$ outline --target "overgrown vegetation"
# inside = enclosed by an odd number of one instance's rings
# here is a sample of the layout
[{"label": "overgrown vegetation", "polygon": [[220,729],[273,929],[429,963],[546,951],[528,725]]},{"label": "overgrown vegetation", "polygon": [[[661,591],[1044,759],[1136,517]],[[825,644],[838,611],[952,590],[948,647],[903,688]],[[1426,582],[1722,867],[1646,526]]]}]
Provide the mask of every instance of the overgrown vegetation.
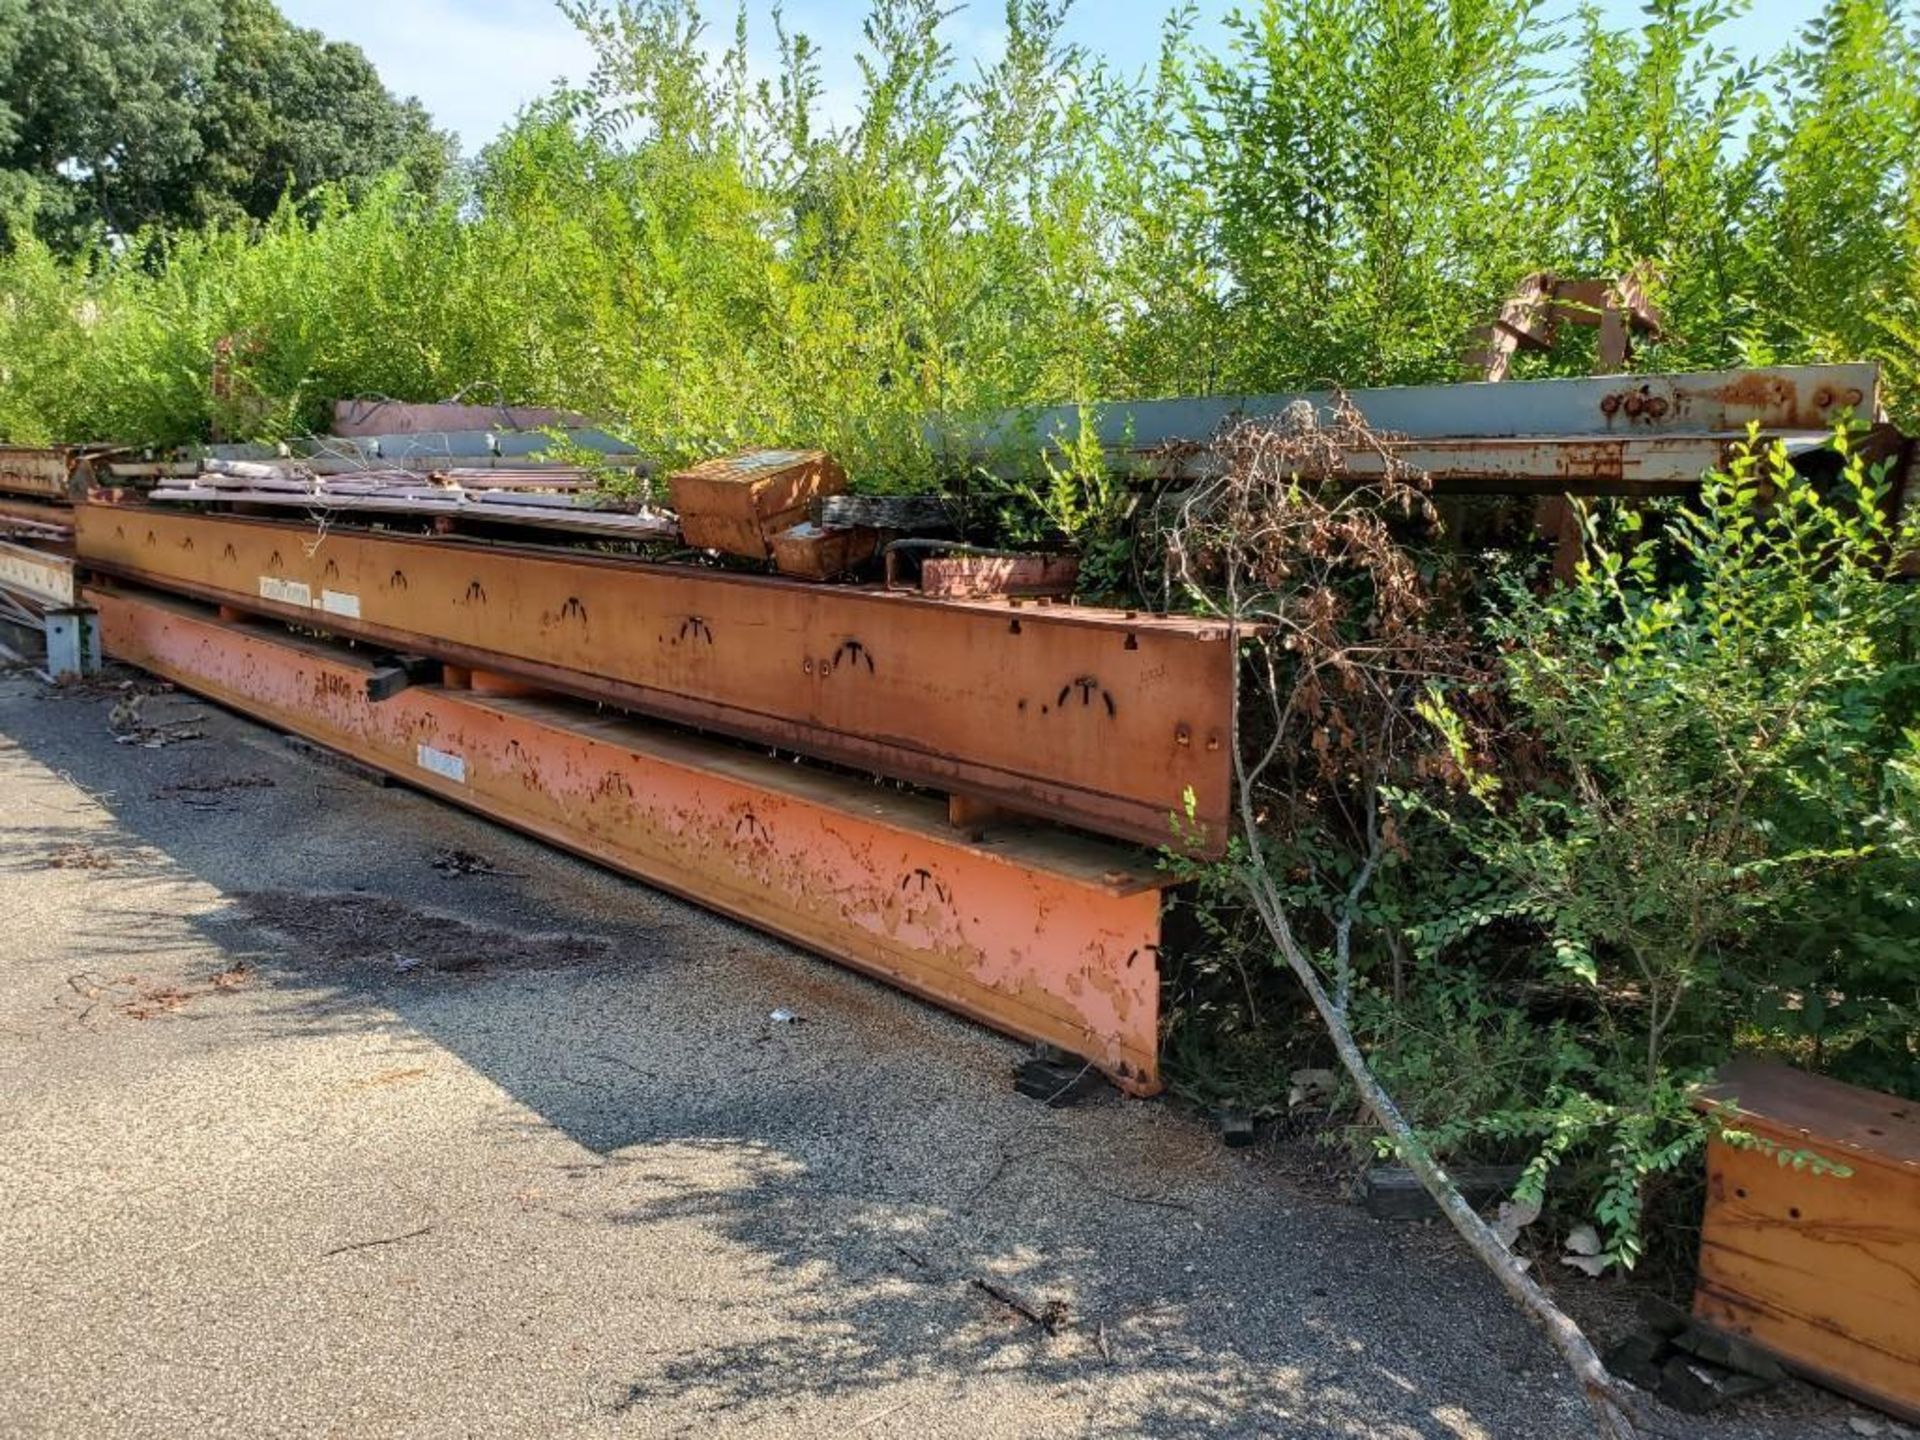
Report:
[{"label": "overgrown vegetation", "polygon": [[[1336,1058],[1349,1082],[1334,1109],[1362,1117],[1361,1135],[1412,1168],[1460,1234],[1561,1349],[1607,1434],[1632,1434],[1627,1406],[1584,1336],[1511,1253],[1518,1231],[1551,1210],[1554,1234],[1593,1222],[1582,1268],[1633,1268],[1667,1199],[1710,1133],[1755,1142],[1697,1106],[1700,1083],[1735,1053],[1754,1050],[1920,1094],[1920,595],[1899,573],[1920,549],[1920,517],[1899,518],[1882,464],[1869,466],[1843,423],[1821,464],[1796,467],[1783,444],[1750,443],[1688,499],[1587,514],[1587,550],[1571,585],[1550,585],[1526,563],[1488,565],[1445,538],[1423,482],[1345,406],[1326,423],[1305,400],[1275,420],[1240,425],[1213,444],[1167,533],[1171,583],[1194,609],[1222,618],[1243,656],[1234,834],[1222,861],[1167,860],[1186,881],[1217,964],[1273,955],[1306,994],[1316,1021],[1307,1048]],[[1448,1164],[1487,1157],[1525,1162],[1502,1231],[1474,1212],[1446,1177]],[[1831,1177],[1849,1173],[1837,1158],[1803,1150],[1780,1158]],[[1216,1018],[1205,1045],[1246,1035]]]},{"label": "overgrown vegetation", "polygon": [[[1409,471],[1349,404],[1338,404],[1329,426],[1308,401],[1296,401],[1277,422],[1244,423],[1219,440],[1180,503],[1167,540],[1171,577],[1197,609],[1221,617],[1244,662],[1234,774],[1237,814],[1225,859],[1206,865],[1171,857],[1169,864],[1255,916],[1272,952],[1303,991],[1371,1133],[1409,1166],[1461,1237],[1554,1343],[1584,1390],[1602,1435],[1633,1435],[1627,1399],[1583,1333],[1511,1252],[1511,1244],[1452,1185],[1432,1137],[1410,1116],[1362,1046],[1354,1003],[1362,985],[1389,963],[1397,1004],[1414,1003],[1399,964],[1405,927],[1379,907],[1377,882],[1391,858],[1424,859],[1401,835],[1396,810],[1472,781],[1472,740],[1488,735],[1487,670],[1452,577],[1425,572],[1412,544],[1438,526],[1423,477]],[[1440,708],[1449,692],[1469,703],[1461,711]],[[1540,1197],[1523,1193],[1518,1199],[1537,1217]],[[1416,1087],[1421,1104],[1437,1097]]]},{"label": "overgrown vegetation", "polygon": [[1642,1251],[1641,1200],[1646,1179],[1675,1171],[1704,1133],[1687,1088],[1742,1044],[1908,1094],[1920,1093],[1920,898],[1920,595],[1892,580],[1893,559],[1920,544],[1920,527],[1895,531],[1884,484],[1840,434],[1841,473],[1821,480],[1796,473],[1782,447],[1753,448],[1705,483],[1698,502],[1658,513],[1651,534],[1626,510],[1616,540],[1594,539],[1577,584],[1540,595],[1512,583],[1491,634],[1503,650],[1503,692],[1537,755],[1512,784],[1470,747],[1456,719],[1434,708],[1475,801],[1440,816],[1479,877],[1473,891],[1415,930],[1425,956],[1449,966],[1456,991],[1488,986],[1491,977],[1460,957],[1476,930],[1518,921],[1501,960],[1582,1023],[1551,1030],[1545,1081],[1437,1127],[1442,1145],[1481,1135],[1528,1142],[1538,1178],[1568,1158],[1598,1163],[1595,1206],[1614,1260],[1630,1266]]},{"label": "overgrown vegetation", "polygon": [[[1192,602],[1249,628],[1242,833],[1223,865],[1189,866],[1207,961],[1221,972],[1187,981],[1210,1083],[1284,1112],[1287,1070],[1323,1049],[1317,1032],[1286,1047],[1272,981],[1261,974],[1279,914],[1424,1146],[1440,1159],[1526,1162],[1521,1198],[1598,1227],[1609,1264],[1631,1268],[1647,1248],[1647,1206],[1682,1198],[1708,1121],[1693,1108],[1694,1085],[1735,1052],[1757,1051],[1906,1096],[1920,1093],[1920,590],[1899,578],[1900,558],[1920,550],[1920,518],[1895,519],[1883,464],[1869,464],[1842,427],[1827,465],[1797,470],[1782,446],[1755,443],[1687,500],[1589,509],[1586,554],[1572,585],[1552,586],[1525,560],[1475,553],[1444,536],[1412,478],[1388,490],[1342,478],[1364,435],[1311,451],[1280,429],[1226,441],[1222,473],[1240,477],[1230,505],[1197,489],[1174,536],[1178,582]],[[1270,445],[1287,458],[1253,465]]]},{"label": "overgrown vegetation", "polygon": [[[1725,53],[1739,9],[1723,0],[1657,0],[1642,28],[1612,30],[1595,14],[1556,24],[1537,0],[1271,0],[1247,6],[1221,55],[1203,53],[1185,11],[1169,18],[1162,64],[1143,77],[1122,74],[1060,39],[1064,0],[1012,0],[1001,57],[976,73],[955,61],[938,0],[877,0],[863,29],[861,90],[846,121],[827,122],[816,46],[780,28],[769,76],[749,67],[744,28],[712,59],[693,0],[584,0],[568,8],[600,56],[590,84],[534,106],[443,192],[400,174],[379,188],[296,194],[271,219],[156,232],[137,223],[152,215],[225,217],[231,206],[120,202],[87,213],[107,229],[28,236],[15,192],[0,271],[0,436],[163,443],[206,437],[223,421],[274,435],[322,424],[331,397],[369,392],[431,400],[473,387],[603,415],[666,460],[749,441],[827,444],[870,489],[922,484],[940,471],[921,422],[1031,402],[1451,378],[1466,334],[1532,269],[1609,275],[1652,261],[1674,337],[1653,360],[1678,366],[1880,357],[1906,407],[1920,382],[1920,45],[1902,0],[1840,0],[1770,61],[1737,66]],[[218,416],[209,381],[216,344],[225,338],[259,404]],[[272,188],[316,174],[266,143],[251,172]],[[131,151],[86,162],[95,177],[149,172]],[[1534,368],[1585,369],[1575,343]]]}]

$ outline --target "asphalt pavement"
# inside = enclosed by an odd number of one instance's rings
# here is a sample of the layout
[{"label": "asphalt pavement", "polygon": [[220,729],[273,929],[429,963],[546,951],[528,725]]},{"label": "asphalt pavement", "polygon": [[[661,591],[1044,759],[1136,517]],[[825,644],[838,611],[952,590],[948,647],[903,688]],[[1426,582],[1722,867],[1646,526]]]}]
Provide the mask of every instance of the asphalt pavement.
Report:
[{"label": "asphalt pavement", "polygon": [[[1432,1227],[1378,1224],[1260,1151],[1230,1151],[1178,1104],[1105,1098],[1053,1111],[1011,1090],[1021,1046],[839,968],[405,789],[389,788],[185,694],[147,702],[142,744],[115,736],[113,683],[54,693],[20,675],[0,678],[0,1436],[629,1436],[930,1437],[1206,1436],[1557,1437],[1589,1434],[1584,1409],[1542,1340]],[[1748,1419],[1685,1433],[1786,1436],[1803,1425]]]}]

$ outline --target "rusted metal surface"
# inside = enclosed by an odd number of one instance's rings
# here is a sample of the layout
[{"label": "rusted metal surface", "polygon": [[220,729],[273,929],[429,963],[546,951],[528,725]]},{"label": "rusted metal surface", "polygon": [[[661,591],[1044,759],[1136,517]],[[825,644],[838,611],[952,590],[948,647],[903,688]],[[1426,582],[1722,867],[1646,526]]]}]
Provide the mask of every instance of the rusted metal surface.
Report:
[{"label": "rusted metal surface", "polygon": [[782,936],[1002,1029],[1086,1057],[1137,1094],[1156,1090],[1161,879],[1131,850],[1057,832],[1029,828],[973,844],[951,831],[941,804],[702,740],[599,717],[582,706],[481,693],[416,684],[377,704],[366,697],[372,663],[336,645],[298,639],[260,621],[236,626],[189,602],[105,589],[87,593],[99,613],[109,653],[455,802]]},{"label": "rusted metal surface", "polygon": [[774,565],[778,573],[792,578],[825,581],[852,573],[872,558],[878,549],[880,537],[877,531],[860,527],[825,526],[806,521],[772,535],[770,543]]},{"label": "rusted metal surface", "polygon": [[1013,555],[963,555],[930,556],[921,563],[919,589],[926,595],[953,598],[980,598],[996,596],[1070,596],[1077,582],[1080,561],[1072,556],[1041,554]]},{"label": "rusted metal surface", "polygon": [[81,452],[60,448],[0,446],[0,492],[66,502],[74,498],[76,493],[75,469]]},{"label": "rusted metal surface", "polygon": [[[1725,1068],[1704,1101],[1732,1106],[1737,1127],[1759,1139],[1759,1149],[1712,1139],[1707,1154],[1708,1186],[1694,1311],[1708,1323],[1752,1340],[1813,1377],[1912,1419],[1920,1419],[1920,1105],[1773,1064],[1737,1062]],[[1808,1150],[1851,1171],[1845,1177],[1782,1164],[1780,1156]]]},{"label": "rusted metal surface", "polygon": [[173,505],[225,504],[354,517],[365,515],[429,517],[438,521],[563,532],[642,542],[678,540],[679,528],[670,518],[635,507],[614,506],[589,493],[533,494],[518,488],[468,487],[389,470],[375,476],[315,477],[269,484],[256,477],[207,475],[162,483],[147,495],[153,503]]},{"label": "rusted metal surface", "polygon": [[71,507],[57,503],[0,495],[0,525],[16,526],[24,532],[46,533],[71,540],[73,515]]},{"label": "rusted metal surface", "polygon": [[1661,333],[1662,319],[1646,295],[1654,276],[1650,268],[1642,267],[1614,280],[1562,278],[1543,271],[1526,277],[1492,324],[1477,333],[1479,347],[1466,359],[1472,378],[1496,381],[1506,379],[1516,352],[1525,349],[1543,353],[1551,348],[1563,323],[1597,328],[1597,373],[1613,374],[1624,370],[1631,356],[1634,336],[1654,338]]},{"label": "rusted metal surface", "polygon": [[[1626,370],[1635,334],[1659,335],[1661,318],[1647,301],[1645,291],[1654,274],[1644,267],[1618,281],[1563,281],[1544,271],[1528,276],[1486,333],[1485,347],[1467,363],[1475,378],[1495,383],[1507,378],[1514,357],[1520,348],[1549,351],[1563,321],[1597,326],[1595,374],[1608,375]],[[1539,493],[1535,502],[1535,529],[1553,544],[1552,574],[1556,584],[1571,585],[1585,552],[1585,531],[1570,492]],[[1578,485],[1586,491],[1597,487],[1592,475],[1581,475]],[[1619,407],[1603,396],[1603,413]],[[1624,473],[1624,455],[1610,457]],[[1625,480],[1622,472],[1608,478],[1608,485]]]},{"label": "rusted metal surface", "polygon": [[[375,441],[341,439],[334,442],[348,451],[344,454],[302,454],[292,462],[313,474],[323,476],[356,476],[376,470],[401,471],[420,478],[457,473],[471,476],[488,470],[511,474],[535,469],[544,474],[566,473],[577,468],[544,461],[535,466],[521,450],[503,456],[484,453],[451,455],[422,448],[400,453],[382,454]],[[137,488],[177,480],[190,481],[204,472],[206,461],[197,458],[176,456],[160,459],[146,456],[121,456],[96,459],[91,463],[95,483]],[[629,453],[603,451],[605,468],[647,474],[645,458]],[[266,464],[282,457],[243,453],[229,458]],[[386,437],[389,452],[413,437]],[[213,449],[246,452],[259,447],[224,446]]]},{"label": "rusted metal surface", "polygon": [[[1880,371],[1875,364],[1856,363],[1747,370],[1373,388],[1345,392],[1372,428],[1413,440],[1589,437],[1669,433],[1739,435],[1753,422],[1768,432],[1825,430],[1850,413],[1870,423],[1880,415]],[[1304,399],[1324,422],[1331,419],[1335,396],[1330,391],[1105,402],[1085,408],[1084,418],[1105,447],[1148,454],[1171,444],[1202,445],[1235,420],[1278,417]],[[978,425],[935,421],[926,434],[935,448],[1005,469],[1010,461],[1027,461],[1045,445],[1070,441],[1081,433],[1082,407],[1064,406],[999,414]]]},{"label": "rusted metal surface", "polygon": [[70,558],[19,545],[0,542],[0,589],[27,596],[40,603],[53,606],[72,606],[75,602],[74,564]]},{"label": "rusted metal surface", "polygon": [[671,501],[687,544],[761,561],[771,555],[773,536],[808,521],[815,498],[845,492],[847,479],[841,467],[822,451],[756,450],[710,460],[668,476]]},{"label": "rusted metal surface", "polygon": [[152,508],[84,505],[77,512],[80,555],[91,569],[470,666],[507,672],[551,688],[987,800],[1122,838],[1166,844],[1191,791],[1200,853],[1219,853],[1228,832],[1233,652],[1223,626],[1041,603],[935,601],[873,588],[843,587],[449,539],[408,538]]},{"label": "rusted metal surface", "polygon": [[[1625,434],[1617,436],[1476,438],[1391,441],[1384,448],[1428,479],[1435,493],[1567,494],[1651,496],[1690,493],[1708,471],[1724,469],[1746,437],[1718,434]],[[1766,438],[1783,443],[1790,456],[1800,457],[1829,447],[1831,434],[1823,432],[1775,432]],[[1357,451],[1343,458],[1343,473],[1356,477],[1378,476],[1384,464],[1375,451]],[[1172,474],[1199,474],[1215,463],[1208,451],[1175,458],[1167,468]]]}]

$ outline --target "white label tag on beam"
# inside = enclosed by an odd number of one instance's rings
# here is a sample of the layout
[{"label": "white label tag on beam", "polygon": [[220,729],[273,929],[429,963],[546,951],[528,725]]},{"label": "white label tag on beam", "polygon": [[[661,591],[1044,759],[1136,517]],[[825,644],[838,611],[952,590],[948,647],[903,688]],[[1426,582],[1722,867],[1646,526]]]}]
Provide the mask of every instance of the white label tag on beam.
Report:
[{"label": "white label tag on beam", "polygon": [[312,604],[311,589],[305,582],[292,581],[262,575],[259,579],[259,593],[262,598],[288,605],[311,608]]},{"label": "white label tag on beam", "polygon": [[417,747],[417,764],[423,769],[459,784],[466,784],[466,763],[463,757],[420,743]]}]

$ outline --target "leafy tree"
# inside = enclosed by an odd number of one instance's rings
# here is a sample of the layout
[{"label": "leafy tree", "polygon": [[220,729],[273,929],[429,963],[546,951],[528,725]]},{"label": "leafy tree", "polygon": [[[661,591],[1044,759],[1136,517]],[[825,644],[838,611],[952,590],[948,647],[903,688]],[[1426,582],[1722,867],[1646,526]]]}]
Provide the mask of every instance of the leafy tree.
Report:
[{"label": "leafy tree", "polygon": [[218,0],[32,0],[0,15],[0,58],[9,62],[0,90],[13,117],[0,169],[10,173],[8,189],[43,233],[70,245],[95,224],[125,233],[164,213],[163,194],[173,179],[198,161],[202,152],[193,114],[219,31]]},{"label": "leafy tree", "polygon": [[1233,19],[1230,51],[1198,60],[1191,126],[1201,191],[1212,199],[1219,266],[1227,280],[1235,385],[1279,389],[1315,381],[1360,385],[1453,378],[1469,328],[1489,315],[1523,274],[1551,263],[1552,217],[1529,174],[1539,136],[1533,105],[1544,97],[1555,39],[1535,0],[1470,0],[1441,6],[1423,0],[1267,0]]},{"label": "leafy tree", "polygon": [[358,195],[370,179],[398,169],[412,188],[430,194],[443,179],[452,155],[448,138],[434,131],[425,110],[414,100],[398,101],[386,91],[371,63],[357,46],[327,40],[317,31],[289,26],[270,0],[221,0],[221,33],[204,97],[195,112],[203,160],[168,197],[168,215],[195,223],[271,215],[284,192],[303,197],[327,183],[346,181],[349,196]]},{"label": "leafy tree", "polygon": [[449,149],[417,104],[393,99],[359,49],[292,27],[267,0],[0,0],[0,215],[11,239],[28,227],[63,251],[74,251],[95,231],[126,237],[146,226],[270,216],[284,190],[303,194],[328,181],[357,187],[397,166],[424,188],[436,184],[448,165]]}]

